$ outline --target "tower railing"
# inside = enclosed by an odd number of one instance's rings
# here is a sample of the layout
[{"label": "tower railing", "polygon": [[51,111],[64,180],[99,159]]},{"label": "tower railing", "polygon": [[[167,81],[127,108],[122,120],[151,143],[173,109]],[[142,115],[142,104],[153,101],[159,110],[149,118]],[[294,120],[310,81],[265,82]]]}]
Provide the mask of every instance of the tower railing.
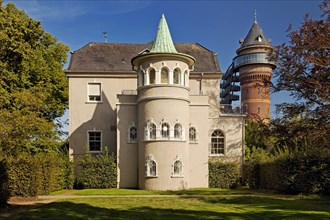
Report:
[{"label": "tower railing", "polygon": [[233,115],[242,115],[246,114],[247,110],[247,106],[236,105],[228,104],[220,104],[220,114]]}]

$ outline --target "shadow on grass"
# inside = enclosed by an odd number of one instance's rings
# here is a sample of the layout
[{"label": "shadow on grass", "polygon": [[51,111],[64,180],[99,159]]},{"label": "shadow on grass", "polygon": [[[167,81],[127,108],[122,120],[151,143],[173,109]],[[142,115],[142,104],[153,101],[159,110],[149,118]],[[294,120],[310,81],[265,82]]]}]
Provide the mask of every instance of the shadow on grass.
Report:
[{"label": "shadow on grass", "polygon": [[195,196],[204,195],[246,195],[253,194],[254,192],[246,190],[236,189],[228,189],[210,188],[202,188],[198,189],[191,189],[187,190],[171,191],[172,190],[164,191],[159,191],[159,193],[157,194],[164,195],[197,195]]},{"label": "shadow on grass", "polygon": [[[251,211],[246,210],[243,212],[229,212],[221,209],[221,204],[219,204],[219,208],[217,211],[197,210],[180,210],[178,205],[177,209],[163,208],[153,208],[146,206],[142,206],[133,208],[129,208],[125,210],[120,209],[95,207],[87,204],[81,204],[65,201],[63,202],[54,202],[31,209],[27,212],[22,213],[12,216],[7,219],[46,219],[50,220],[57,219],[96,219],[100,220],[107,219],[180,219],[188,219],[192,220],[197,219],[328,219],[329,215],[324,214],[306,213],[302,214],[293,212],[282,212],[275,209],[284,207],[280,207],[274,206],[269,209],[265,209],[258,211],[251,209]],[[235,199],[226,201],[228,202],[241,204],[244,203],[248,204],[248,200],[242,203],[241,198],[237,198],[239,201]],[[223,203],[224,201],[210,201],[210,203]],[[237,209],[242,210],[238,205]],[[266,201],[258,201],[262,203]]]},{"label": "shadow on grass", "polygon": [[[325,219],[330,219],[330,202],[326,199],[300,199],[290,200],[278,198],[274,198],[253,196],[245,195],[247,196],[223,197],[199,197],[198,199],[206,203],[216,204],[223,205],[238,206],[241,208],[251,208],[273,210],[285,210],[286,213],[292,212],[296,212],[296,213],[300,212],[302,216],[309,212],[324,212],[328,213],[323,216],[328,218]],[[323,215],[314,215],[321,217]]]}]

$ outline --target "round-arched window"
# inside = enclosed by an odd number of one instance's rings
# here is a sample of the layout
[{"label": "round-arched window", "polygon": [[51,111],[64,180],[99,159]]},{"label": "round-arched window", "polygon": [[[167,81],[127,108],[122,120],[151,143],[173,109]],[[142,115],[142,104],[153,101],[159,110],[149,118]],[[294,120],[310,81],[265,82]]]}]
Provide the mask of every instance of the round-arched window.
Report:
[{"label": "round-arched window", "polygon": [[169,83],[169,75],[168,77],[169,73],[168,69],[164,68],[162,68],[161,71],[161,83],[165,84]]},{"label": "round-arched window", "polygon": [[153,69],[152,68],[149,72],[149,84],[155,84],[156,78],[155,70]]}]

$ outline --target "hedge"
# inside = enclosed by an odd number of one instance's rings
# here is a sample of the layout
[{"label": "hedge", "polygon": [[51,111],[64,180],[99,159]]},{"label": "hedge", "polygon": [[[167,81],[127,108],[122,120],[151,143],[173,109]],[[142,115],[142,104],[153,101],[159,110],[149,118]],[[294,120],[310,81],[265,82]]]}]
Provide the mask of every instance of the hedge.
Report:
[{"label": "hedge", "polygon": [[75,184],[75,188],[117,188],[117,167],[115,157],[106,152],[100,154],[94,155],[88,154],[83,157],[78,159],[77,164],[77,175]]},{"label": "hedge", "polygon": [[49,194],[50,192],[62,189],[69,189],[73,187],[73,166],[66,155],[62,155],[47,153],[44,153],[36,155],[23,154],[16,157],[10,156],[0,161],[0,190],[1,194],[0,199],[0,204],[5,205],[9,197],[13,196],[26,197],[33,197],[44,194]]},{"label": "hedge", "polygon": [[265,162],[256,162],[252,160],[246,162],[243,167],[244,181],[250,188],[270,189],[286,193],[294,194],[303,193],[323,194],[328,195],[330,194],[330,151],[327,149],[309,149],[309,150],[297,152],[293,154],[281,155],[271,158]]},{"label": "hedge", "polygon": [[0,210],[5,207],[6,207],[8,199],[9,199],[9,195],[8,182],[8,176],[7,169],[8,169],[6,161],[2,158],[0,158]]},{"label": "hedge", "polygon": [[239,183],[240,177],[241,177],[239,164],[231,162],[210,161],[209,164],[209,187],[214,188],[232,188],[236,187]]}]

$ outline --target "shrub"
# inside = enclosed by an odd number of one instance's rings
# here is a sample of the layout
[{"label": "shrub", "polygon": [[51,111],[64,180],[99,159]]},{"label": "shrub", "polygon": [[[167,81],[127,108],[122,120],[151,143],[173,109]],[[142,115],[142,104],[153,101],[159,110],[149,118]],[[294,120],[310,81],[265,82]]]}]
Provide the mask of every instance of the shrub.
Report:
[{"label": "shrub", "polygon": [[77,165],[79,171],[76,180],[75,187],[78,188],[117,188],[117,174],[116,161],[114,156],[105,152],[100,154],[94,155],[88,154],[82,158],[78,159]]},{"label": "shrub", "polygon": [[209,187],[216,188],[233,188],[237,186],[239,182],[240,178],[240,167],[237,163],[227,162],[218,162],[220,161],[212,162],[213,161],[209,162]]},{"label": "shrub", "polygon": [[260,165],[265,162],[269,160],[270,158],[267,152],[264,150],[260,148],[253,148],[253,150],[249,158],[243,165],[243,184],[251,188],[260,188]]},{"label": "shrub", "polygon": [[33,197],[44,194],[48,194],[53,191],[73,187],[73,169],[68,157],[56,153],[42,153],[37,155],[22,154],[16,157],[8,157],[6,161],[8,165],[6,170],[8,174],[8,189],[10,193],[10,196]]},{"label": "shrub", "polygon": [[243,167],[244,179],[245,182],[249,187],[254,188],[270,189],[286,193],[294,194],[301,193],[313,193],[329,195],[330,191],[330,150],[326,149],[308,149],[303,151],[298,151],[291,153],[278,154],[265,160],[250,160],[245,163]]},{"label": "shrub", "polygon": [[9,198],[8,180],[7,165],[6,161],[2,158],[0,158],[0,211],[3,207],[4,209],[7,205],[7,202]]}]

